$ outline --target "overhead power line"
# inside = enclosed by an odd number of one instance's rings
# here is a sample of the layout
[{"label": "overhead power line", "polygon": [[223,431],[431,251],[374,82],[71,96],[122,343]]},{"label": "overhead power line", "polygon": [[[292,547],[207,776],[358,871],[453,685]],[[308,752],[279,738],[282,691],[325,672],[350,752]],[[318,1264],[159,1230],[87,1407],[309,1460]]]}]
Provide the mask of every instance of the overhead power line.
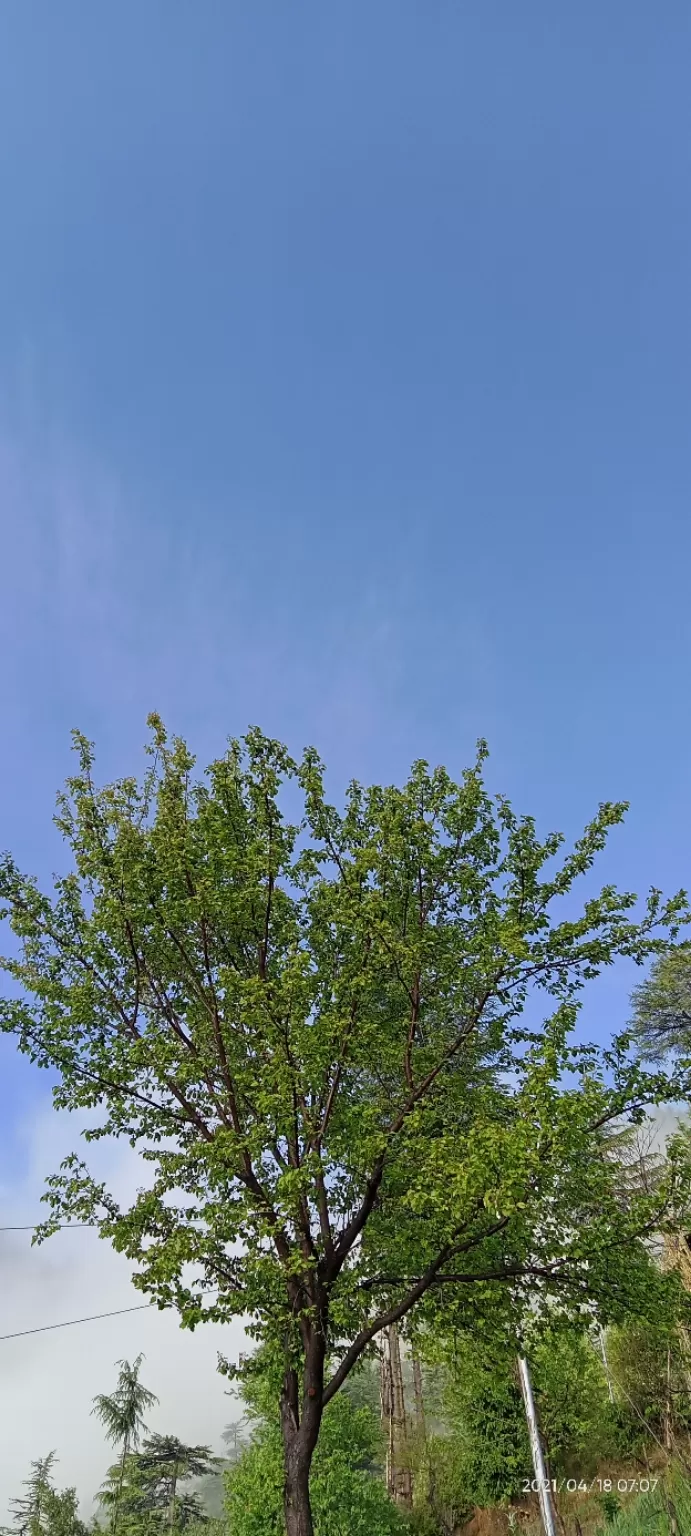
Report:
[{"label": "overhead power line", "polygon": [[[68,1320],[58,1323],[21,1330],[4,1335],[0,1335],[0,1342],[59,1329],[145,1310],[154,1310],[154,1303],[150,1302],[129,1307],[87,1316],[82,1318]],[[207,1293],[212,1296],[218,1295],[218,1290]],[[164,1309],[156,1308],[159,1312]]]},{"label": "overhead power line", "polygon": [[[13,1232],[36,1231],[43,1223],[37,1223],[32,1225],[8,1226],[0,1226],[0,1232]],[[83,1230],[88,1229],[95,1230],[92,1224],[82,1223],[60,1223],[55,1226],[62,1230],[66,1229]]]},{"label": "overhead power line", "polygon": [[63,1322],[22,1330],[4,1335],[0,1335],[0,1342],[26,1336],[59,1329],[80,1324],[135,1312],[142,1310],[150,1310],[152,1306],[151,1302],[135,1306],[88,1316],[83,1318],[68,1320]]}]

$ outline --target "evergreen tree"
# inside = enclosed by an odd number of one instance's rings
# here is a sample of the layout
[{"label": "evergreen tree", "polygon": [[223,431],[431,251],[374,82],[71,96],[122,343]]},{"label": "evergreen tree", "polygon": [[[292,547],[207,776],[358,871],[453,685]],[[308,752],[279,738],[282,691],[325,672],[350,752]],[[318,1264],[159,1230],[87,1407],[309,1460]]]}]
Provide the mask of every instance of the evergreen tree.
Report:
[{"label": "evergreen tree", "polygon": [[69,1488],[59,1492],[50,1487],[46,1493],[44,1511],[44,1521],[43,1528],[46,1536],[88,1536],[88,1527],[81,1519],[78,1513],[78,1496],[75,1488]]},{"label": "evergreen tree", "polygon": [[107,1438],[112,1444],[121,1445],[120,1470],[118,1491],[112,1505],[111,1526],[113,1534],[117,1527],[120,1495],[123,1486],[126,1462],[131,1452],[136,1449],[142,1432],[145,1427],[144,1412],[158,1401],[157,1396],[143,1385],[139,1378],[143,1355],[139,1354],[133,1363],[123,1360],[117,1362],[120,1368],[116,1388],[112,1395],[100,1394],[94,1399],[93,1411],[104,1426]]},{"label": "evergreen tree", "polygon": [[87,1536],[87,1527],[78,1515],[78,1500],[76,1491],[73,1487],[60,1492],[53,1487],[52,1474],[57,1454],[53,1451],[46,1456],[32,1463],[30,1477],[25,1481],[26,1494],[10,1502],[10,1507],[13,1511],[13,1529],[17,1536]]},{"label": "evergreen tree", "polygon": [[171,1532],[178,1526],[183,1527],[192,1521],[204,1519],[204,1510],[197,1496],[188,1490],[179,1491],[179,1484],[207,1475],[219,1467],[221,1461],[212,1454],[210,1447],[201,1445],[188,1446],[172,1435],[153,1435],[144,1442],[141,1450],[134,1459],[137,1469],[150,1489],[150,1509],[167,1509],[167,1522]]},{"label": "evergreen tree", "polygon": [[670,949],[654,960],[648,978],[634,990],[632,998],[633,1007],[632,1028],[643,1054],[653,1060],[661,1060],[670,1053],[687,1057],[691,1055],[691,946],[684,944]]},{"label": "evergreen tree", "polygon": [[13,1512],[13,1522],[20,1536],[37,1536],[43,1529],[47,1496],[52,1488],[52,1474],[56,1459],[56,1453],[53,1449],[46,1457],[32,1461],[30,1475],[23,1485],[27,1491],[23,1496],[10,1501],[10,1507]]}]

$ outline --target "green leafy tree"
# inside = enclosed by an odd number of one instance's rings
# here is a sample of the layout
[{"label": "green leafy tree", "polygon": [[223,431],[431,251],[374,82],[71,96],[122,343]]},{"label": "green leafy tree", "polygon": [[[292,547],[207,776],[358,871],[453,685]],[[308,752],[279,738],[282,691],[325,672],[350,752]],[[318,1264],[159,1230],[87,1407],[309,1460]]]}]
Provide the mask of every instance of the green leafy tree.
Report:
[{"label": "green leafy tree", "polygon": [[160,1511],[156,1508],[150,1479],[144,1476],[138,1463],[138,1454],[134,1452],[110,1467],[97,1496],[97,1502],[111,1526],[116,1511],[120,1536],[152,1536],[161,1529]]},{"label": "green leafy tree", "polygon": [[59,1492],[51,1487],[46,1491],[44,1529],[46,1536],[88,1536],[88,1526],[81,1519],[78,1512],[79,1503],[76,1488],[69,1488]]},{"label": "green leafy tree", "polygon": [[664,1317],[655,1322],[642,1323],[633,1320],[607,1333],[607,1352],[620,1418],[628,1430],[631,1443],[647,1438],[672,1450],[679,1435],[686,1444],[691,1425],[691,1381],[688,1361],[678,1327]]},{"label": "green leafy tree", "polygon": [[[506,1347],[478,1351],[475,1338],[456,1337],[450,1350],[440,1341],[438,1355],[447,1357],[442,1394],[443,1431],[432,1436],[426,1466],[423,1458],[419,1469],[426,1488],[432,1482],[438,1511],[451,1510],[451,1525],[471,1505],[490,1506],[517,1496],[526,1477],[531,1477],[531,1452],[514,1356]],[[532,1381],[543,1442],[552,1476],[584,1474],[595,1469],[597,1459],[617,1449],[616,1416],[610,1404],[603,1365],[587,1336],[574,1330],[546,1328],[533,1343],[530,1359]]]},{"label": "green leafy tree", "polygon": [[691,1054],[691,948],[687,945],[679,945],[656,958],[645,981],[634,990],[633,997],[632,1030],[645,1055],[658,1061],[672,1053],[688,1058]]},{"label": "green leafy tree", "polygon": [[220,1466],[219,1459],[212,1454],[210,1447],[201,1445],[188,1446],[172,1435],[154,1435],[145,1441],[135,1460],[138,1470],[151,1490],[151,1508],[166,1508],[169,1530],[203,1520],[204,1510],[197,1496],[186,1488],[180,1492],[179,1485],[193,1478],[205,1477]]},{"label": "green leafy tree", "polygon": [[21,1536],[35,1536],[43,1529],[47,1497],[53,1486],[52,1477],[57,1453],[53,1450],[45,1457],[32,1462],[29,1478],[24,1482],[25,1494],[18,1498],[10,1501],[10,1507],[13,1513],[13,1523]]},{"label": "green leafy tree", "polygon": [[[381,1479],[372,1473],[371,1467],[381,1456],[381,1435],[378,1417],[370,1407],[357,1407],[345,1393],[333,1401],[326,1412],[313,1467],[311,1489],[315,1536],[404,1536],[408,1524],[387,1495]],[[229,1536],[274,1536],[285,1531],[283,1503],[283,1451],[280,1426],[275,1404],[272,1422],[256,1416],[254,1439],[226,1475],[226,1506]]]},{"label": "green leafy tree", "polygon": [[140,1380],[141,1365],[144,1357],[140,1354],[133,1363],[123,1360],[119,1361],[119,1374],[115,1390],[111,1395],[99,1394],[94,1400],[93,1411],[104,1427],[107,1438],[112,1444],[121,1445],[119,1482],[111,1508],[111,1526],[113,1533],[117,1527],[120,1498],[124,1481],[126,1463],[131,1452],[136,1449],[142,1432],[145,1428],[144,1413],[159,1400]]},{"label": "green leafy tree", "polygon": [[21,1498],[11,1501],[14,1529],[22,1536],[87,1536],[87,1527],[78,1515],[78,1500],[76,1490],[71,1488],[59,1492],[54,1488],[52,1476],[57,1454],[53,1451],[46,1457],[31,1463],[31,1474],[24,1485],[27,1491]]},{"label": "green leafy tree", "polygon": [[531,1357],[531,1368],[539,1422],[552,1475],[584,1476],[593,1474],[600,1459],[616,1454],[618,1448],[617,1417],[610,1400],[606,1372],[597,1339],[590,1335],[546,1328],[537,1342]]},{"label": "green leafy tree", "polygon": [[[96,788],[91,744],[76,735],[79,766],[58,803],[57,825],[71,847],[75,865],[46,896],[6,855],[0,866],[0,901],[20,948],[2,963],[13,983],[0,1020],[32,1061],[57,1073],[56,1107],[102,1112],[85,1137],[126,1136],[151,1170],[150,1184],[124,1209],[74,1155],[50,1181],[51,1225],[68,1216],[91,1222],[138,1266],[134,1283],[160,1307],[177,1307],[184,1326],[246,1315],[275,1362],[284,1458],[284,1514],[288,1536],[312,1536],[308,1478],[325,1410],[380,1331],[454,1291],[466,1327],[495,1309],[495,1292],[549,1295],[564,1308],[622,1312],[646,1276],[632,1249],[661,1210],[642,1194],[622,1203],[604,1149],[603,1126],[671,1090],[663,1073],[644,1074],[620,1040],[606,1053],[572,1043],[580,990],[621,955],[639,962],[661,951],[687,913],[683,895],[667,903],[653,891],[641,918],[633,916],[634,897],[608,885],[579,912],[559,910],[625,813],[621,805],[604,805],[573,849],[560,859],[561,836],[538,837],[534,822],[488,794],[483,781],[484,745],[460,783],[418,761],[403,788],[350,785],[342,813],[325,798],[322,764],[310,749],[297,764],[282,745],[253,730],[194,782],[191,752],[152,716],[151,764],[144,778]],[[544,998],[547,1017],[532,1031],[523,1017],[528,1000]],[[285,819],[286,795],[303,806],[296,822]]]}]

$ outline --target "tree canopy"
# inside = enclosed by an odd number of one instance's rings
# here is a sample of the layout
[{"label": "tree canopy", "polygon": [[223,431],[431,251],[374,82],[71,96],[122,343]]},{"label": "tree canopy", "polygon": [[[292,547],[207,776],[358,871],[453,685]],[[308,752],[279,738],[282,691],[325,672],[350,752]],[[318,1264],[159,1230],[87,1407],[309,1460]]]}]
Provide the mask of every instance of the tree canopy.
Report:
[{"label": "tree canopy", "polygon": [[5,1531],[5,1536],[87,1536],[87,1525],[79,1518],[76,1488],[68,1488],[60,1492],[55,1489],[53,1479],[57,1454],[53,1451],[46,1456],[32,1462],[29,1476],[24,1485],[27,1493],[10,1501],[13,1525]]},{"label": "tree canopy", "polygon": [[140,1369],[144,1357],[141,1353],[132,1363],[122,1359],[117,1362],[119,1368],[117,1385],[113,1394],[98,1394],[94,1400],[92,1411],[99,1419],[104,1428],[108,1440],[115,1444],[122,1444],[124,1456],[132,1449],[136,1449],[142,1431],[145,1427],[144,1412],[158,1402],[154,1393],[147,1389],[140,1380]]},{"label": "tree canopy", "polygon": [[[410,1525],[389,1498],[382,1480],[371,1475],[369,1465],[381,1451],[380,1422],[371,1410],[356,1407],[345,1394],[336,1398],[325,1415],[313,1466],[311,1489],[316,1536],[404,1536]],[[267,1402],[267,1417],[258,1414],[251,1442],[225,1477],[227,1514],[231,1536],[276,1536],[284,1530],[282,1514],[283,1460],[280,1427],[275,1403]]]},{"label": "tree canopy", "polygon": [[[149,1167],[149,1182],[124,1209],[75,1153],[49,1181],[50,1215],[42,1234],[67,1217],[90,1222],[136,1265],[135,1284],[162,1307],[175,1306],[185,1326],[249,1314],[255,1336],[275,1358],[286,1464],[287,1530],[310,1533],[307,1481],[324,1409],[382,1328],[441,1304],[460,1309],[467,1323],[529,1312],[539,1296],[561,1311],[617,1317],[650,1282],[642,1236],[663,1219],[667,1191],[623,1193],[606,1141],[610,1124],[673,1090],[663,1073],[643,1073],[623,1035],[605,1052],[574,1041],[581,988],[622,955],[639,963],[663,951],[688,914],[683,892],[668,902],[655,890],[638,916],[634,896],[608,884],[577,913],[570,895],[624,815],[624,805],[604,803],[571,851],[488,792],[483,779],[485,744],[459,782],[419,761],[402,787],[350,785],[342,812],[327,801],[322,763],[312,749],[295,762],[284,746],[253,729],[195,781],[192,753],[153,716],[146,776],[96,788],[92,744],[76,734],[78,769],[59,798],[56,822],[72,851],[74,867],[44,895],[7,854],[0,865],[0,901],[20,947],[1,963],[19,989],[1,1003],[0,1022],[33,1061],[56,1074],[55,1106],[90,1113],[86,1140],[125,1135]],[[545,1015],[530,1029],[525,1010],[542,997]]]},{"label": "tree canopy", "polygon": [[673,1053],[681,1057],[691,1058],[691,949],[685,945],[679,945],[656,958],[646,979],[634,990],[632,1027],[639,1044],[648,1057],[658,1061]]}]

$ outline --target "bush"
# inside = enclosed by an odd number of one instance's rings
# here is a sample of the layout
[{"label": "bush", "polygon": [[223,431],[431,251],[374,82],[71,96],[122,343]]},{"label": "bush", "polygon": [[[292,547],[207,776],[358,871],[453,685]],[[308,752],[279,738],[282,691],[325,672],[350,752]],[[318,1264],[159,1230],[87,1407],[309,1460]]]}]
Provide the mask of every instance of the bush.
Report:
[{"label": "bush", "polygon": [[[345,1394],[337,1396],[326,1411],[312,1470],[311,1489],[315,1536],[403,1536],[408,1524],[389,1498],[382,1482],[368,1470],[380,1454],[380,1427],[375,1415],[368,1407],[356,1407]],[[279,1536],[284,1530],[282,1507],[283,1480],[281,1439],[278,1426],[264,1420],[259,1422],[251,1443],[225,1477],[229,1536]]]},{"label": "bush", "polygon": [[688,1366],[683,1354],[678,1330],[665,1324],[658,1325],[633,1323],[612,1330],[608,1336],[608,1354],[618,1396],[623,1430],[627,1423],[632,1441],[647,1429],[652,1437],[663,1438],[664,1424],[669,1400],[675,1430],[691,1430],[691,1399],[689,1395],[687,1372]]},{"label": "bush", "polygon": [[[488,1351],[479,1353],[473,1340],[457,1348],[445,1391],[445,1410],[450,1431],[451,1467],[442,1473],[450,1503],[485,1506],[505,1502],[519,1494],[524,1478],[533,1476],[530,1446],[513,1354]],[[604,1455],[615,1454],[618,1448],[617,1415],[610,1403],[602,1364],[587,1336],[557,1331],[544,1335],[531,1352],[531,1373],[540,1424],[551,1476],[587,1475]]]},{"label": "bush", "polygon": [[640,1496],[605,1527],[606,1536],[668,1536],[672,1528],[671,1519],[673,1511],[676,1518],[679,1536],[687,1536],[691,1529],[691,1482],[674,1467],[654,1491]]}]

